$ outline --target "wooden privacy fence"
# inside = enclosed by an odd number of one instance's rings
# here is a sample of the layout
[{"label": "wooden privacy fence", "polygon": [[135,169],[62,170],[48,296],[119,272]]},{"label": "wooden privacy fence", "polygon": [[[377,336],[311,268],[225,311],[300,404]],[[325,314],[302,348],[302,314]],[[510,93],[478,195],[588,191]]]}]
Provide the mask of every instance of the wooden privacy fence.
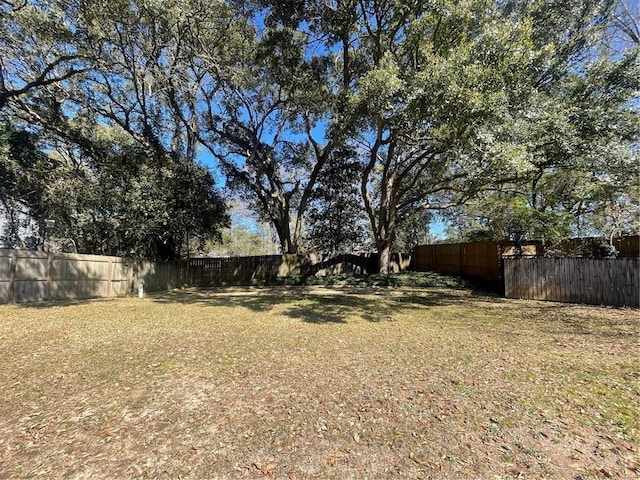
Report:
[{"label": "wooden privacy fence", "polygon": [[246,284],[255,281],[262,281],[282,277],[312,275],[321,275],[329,273],[348,273],[365,274],[371,271],[374,263],[377,268],[377,258],[372,258],[372,255],[345,255],[329,256],[314,254],[308,255],[278,255],[235,257],[223,257],[215,258],[207,257],[193,258],[189,260],[184,283],[195,286],[207,286],[234,283]]},{"label": "wooden privacy fence", "polygon": [[0,303],[17,303],[48,300],[60,300],[120,296],[133,292],[139,283],[143,283],[147,291],[162,290],[182,285],[182,267],[176,263],[160,263],[134,260],[120,257],[70,254],[57,254],[38,251],[8,250],[0,248]]},{"label": "wooden privacy fence", "polygon": [[517,298],[593,304],[600,305],[640,307],[640,283],[639,279],[640,259],[636,258],[608,259],[568,258],[507,258],[504,260],[505,294],[506,298]]},{"label": "wooden privacy fence", "polygon": [[[354,274],[370,274],[378,272],[378,254],[339,254],[335,255],[321,254],[295,255],[281,255],[213,258],[207,257],[191,258],[184,276],[186,284],[197,286],[218,285],[226,283],[246,283],[290,276],[308,276],[345,273]],[[412,256],[404,254],[394,254],[391,263],[392,270],[396,272],[407,270]]]},{"label": "wooden privacy fence", "polygon": [[[295,275],[307,276],[334,273],[368,274],[377,272],[378,258],[376,254],[349,255],[283,255],[218,258],[197,258],[175,262],[153,262],[106,256],[64,254],[0,249],[0,303],[16,303],[38,301],[77,299],[125,295],[136,291],[139,284],[143,283],[145,291],[160,291],[185,286],[206,286],[245,283]],[[411,256],[395,254],[392,263],[393,271],[407,270]]]},{"label": "wooden privacy fence", "polygon": [[36,251],[6,250],[0,249],[0,303],[26,302],[44,300],[99,297],[122,295],[129,291],[132,271],[125,258],[87,255],[62,255]]},{"label": "wooden privacy fence", "polygon": [[540,242],[530,242],[518,245],[513,242],[484,241],[464,243],[423,245],[415,247],[413,254],[414,270],[419,271],[430,271],[484,280],[491,282],[500,282],[502,278],[502,261],[504,257],[516,255],[533,256],[540,255],[542,250]]},{"label": "wooden privacy fence", "polygon": [[613,239],[613,245],[619,253],[618,258],[636,258],[640,257],[640,238],[639,234],[634,236],[628,236],[616,238]]}]

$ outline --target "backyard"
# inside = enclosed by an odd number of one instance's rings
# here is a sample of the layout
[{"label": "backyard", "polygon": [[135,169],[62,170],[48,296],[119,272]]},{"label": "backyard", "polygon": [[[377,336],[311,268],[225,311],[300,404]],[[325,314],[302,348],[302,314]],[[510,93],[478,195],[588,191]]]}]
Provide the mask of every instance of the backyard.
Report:
[{"label": "backyard", "polygon": [[508,300],[462,288],[424,288],[376,286],[280,286],[172,291],[140,299],[132,297],[71,303],[0,306],[0,478],[281,478],[290,480],[312,478],[636,478],[640,476],[640,319],[637,310]]}]

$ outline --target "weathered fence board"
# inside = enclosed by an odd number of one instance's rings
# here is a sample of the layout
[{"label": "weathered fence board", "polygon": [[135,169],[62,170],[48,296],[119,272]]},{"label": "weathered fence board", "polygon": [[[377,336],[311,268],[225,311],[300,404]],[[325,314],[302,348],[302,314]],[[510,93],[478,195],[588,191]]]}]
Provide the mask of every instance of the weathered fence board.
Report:
[{"label": "weathered fence board", "polygon": [[[333,273],[349,273],[364,274],[377,272],[378,259],[376,254],[348,255],[282,255],[247,257],[211,258],[194,258],[177,262],[160,262],[140,261],[117,257],[65,254],[0,249],[0,303],[24,302],[77,299],[125,295],[137,291],[138,285],[143,283],[144,291],[151,292],[186,286],[206,286],[230,284],[243,284],[280,277],[296,275],[323,275]],[[409,255],[395,254],[391,264],[394,271],[407,270],[411,259]]]},{"label": "weathered fence board", "polygon": [[637,235],[633,236],[629,236],[618,238],[613,238],[613,243],[614,247],[618,250],[619,254],[619,258],[636,258],[640,257],[640,236]]},{"label": "weathered fence board", "polygon": [[132,288],[137,289],[138,284],[142,283],[144,286],[144,290],[149,292],[160,291],[181,287],[187,284],[184,274],[186,270],[185,265],[186,262],[162,262],[136,261],[132,263],[133,275],[133,283]]},{"label": "weathered fence board", "polygon": [[567,258],[505,258],[504,263],[505,294],[506,298],[517,298],[603,305],[640,307],[640,259],[635,258],[611,259]]},{"label": "weathered fence board", "polygon": [[414,270],[419,271],[431,271],[439,273],[458,275],[466,277],[496,282],[502,280],[502,258],[514,255],[534,256],[541,254],[541,245],[537,242],[532,242],[522,245],[517,245],[512,242],[485,241],[487,242],[476,242],[449,244],[418,245],[414,250]]},{"label": "weathered fence board", "polygon": [[[308,255],[281,255],[215,258],[202,257],[190,259],[189,270],[185,277],[188,284],[202,286],[229,283],[245,283],[289,276],[307,276],[345,273],[356,274],[365,274],[378,273],[378,258],[376,254],[340,254],[336,255],[316,254]],[[408,269],[411,259],[411,255],[399,254],[394,254],[391,263],[392,270],[397,272]]]},{"label": "weathered fence board", "polygon": [[130,291],[128,277],[128,260],[122,258],[91,255],[59,254],[5,249],[0,251],[0,303],[22,302],[90,298],[125,294]]}]

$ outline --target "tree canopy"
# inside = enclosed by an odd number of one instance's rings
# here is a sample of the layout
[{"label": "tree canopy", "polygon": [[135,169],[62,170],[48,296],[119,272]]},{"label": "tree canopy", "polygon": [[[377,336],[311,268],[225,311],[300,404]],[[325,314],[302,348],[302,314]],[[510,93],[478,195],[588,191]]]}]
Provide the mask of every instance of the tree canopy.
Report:
[{"label": "tree canopy", "polygon": [[[284,253],[296,253],[310,237],[336,240],[328,249],[345,249],[362,241],[342,234],[359,232],[363,211],[385,272],[393,248],[412,245],[422,225],[440,211],[461,226],[494,235],[537,236],[638,230],[632,219],[638,207],[639,77],[638,12],[625,0],[398,1],[394,0],[218,0],[210,3],[196,0],[29,1],[18,4],[0,2],[0,115],[5,123],[5,149],[1,198],[6,217],[15,219],[16,205],[27,205],[23,213],[40,220],[57,211],[66,236],[86,251],[118,251],[153,240],[158,256],[163,244],[178,256],[197,237],[212,235],[227,222],[216,186],[223,178],[229,191],[272,227]],[[51,180],[21,194],[20,168]],[[197,160],[206,154],[215,160],[208,173]],[[31,162],[18,162],[20,148],[35,153]],[[23,130],[38,142],[17,140]],[[347,151],[350,161],[339,164]]]}]

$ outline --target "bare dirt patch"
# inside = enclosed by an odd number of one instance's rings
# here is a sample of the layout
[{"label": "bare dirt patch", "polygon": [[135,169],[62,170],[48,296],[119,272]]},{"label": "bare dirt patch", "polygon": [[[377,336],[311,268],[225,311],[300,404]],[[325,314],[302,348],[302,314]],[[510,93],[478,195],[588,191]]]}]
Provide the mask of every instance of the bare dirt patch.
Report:
[{"label": "bare dirt patch", "polygon": [[282,287],[172,292],[141,300],[132,298],[54,306],[0,306],[0,478],[40,477],[45,478],[287,478],[638,478],[640,474],[640,376],[638,311],[508,300],[453,289],[357,288]]}]

